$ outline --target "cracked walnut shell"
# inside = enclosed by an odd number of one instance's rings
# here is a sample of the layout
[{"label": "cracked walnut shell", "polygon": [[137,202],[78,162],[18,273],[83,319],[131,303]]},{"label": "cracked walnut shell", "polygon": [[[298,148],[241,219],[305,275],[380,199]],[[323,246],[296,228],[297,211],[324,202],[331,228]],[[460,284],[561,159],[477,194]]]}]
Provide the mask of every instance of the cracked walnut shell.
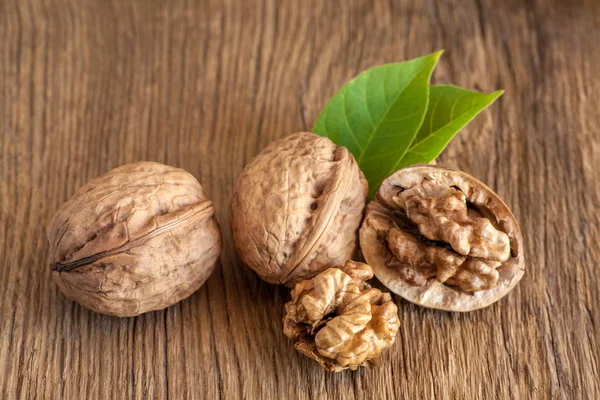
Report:
[{"label": "cracked walnut shell", "polygon": [[184,170],[152,162],[139,162],[120,167],[90,181],[57,211],[48,229],[48,237],[50,242],[52,275],[65,296],[94,311],[119,316],[134,316],[149,311],[165,308],[189,296],[203,284],[212,272],[222,247],[220,230],[214,215],[214,207],[204,194],[201,186],[195,178]]},{"label": "cracked walnut shell", "polygon": [[417,165],[400,170],[384,180],[373,201],[368,205],[365,219],[360,231],[360,244],[365,259],[373,268],[378,279],[393,292],[414,303],[427,307],[451,311],[470,311],[488,306],[507,294],[520,280],[524,273],[523,241],[517,221],[504,202],[489,188],[473,177],[465,173],[431,165]]},{"label": "cracked walnut shell", "polygon": [[241,259],[265,281],[275,284],[282,283],[292,288],[295,282],[307,279],[328,268],[341,265],[352,256],[358,244],[357,233],[362,219],[367,193],[367,183],[354,158],[346,148],[336,145],[330,140],[312,133],[303,132],[294,134],[272,143],[247,165],[237,181],[232,198],[231,213],[233,239]]},{"label": "cracked walnut shell", "polygon": [[392,302],[391,295],[369,286],[365,281],[373,277],[373,271],[367,264],[349,261],[344,266],[325,270],[312,279],[299,282],[291,292],[292,300],[285,305],[286,315],[283,320],[285,335],[295,342],[295,347],[298,351],[315,360],[328,372],[337,372],[347,369],[355,370],[360,366],[370,366],[375,363],[383,351],[393,344],[399,329],[399,322],[396,305]]}]

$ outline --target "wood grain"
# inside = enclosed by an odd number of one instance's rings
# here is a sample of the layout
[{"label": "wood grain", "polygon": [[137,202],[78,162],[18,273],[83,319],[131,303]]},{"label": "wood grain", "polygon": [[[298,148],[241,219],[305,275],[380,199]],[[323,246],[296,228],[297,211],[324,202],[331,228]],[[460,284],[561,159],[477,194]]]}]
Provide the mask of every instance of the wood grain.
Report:
[{"label": "wood grain", "polygon": [[[5,399],[162,398],[236,399],[299,398],[529,399],[600,399],[600,142],[599,127],[600,3],[594,0],[312,1],[243,0],[159,1],[0,0],[0,397]],[[525,278],[509,296],[487,309],[461,315],[422,309],[396,298],[402,323],[397,341],[376,369],[329,374],[295,351],[280,329],[287,289],[268,285],[240,263],[231,242],[229,206],[233,184],[242,167],[269,142],[294,131],[310,129],[324,103],[344,83],[366,67],[419,56],[440,48],[447,49],[433,80],[486,91],[506,88],[506,94],[459,135],[439,159],[440,164],[463,169],[488,183],[508,202],[522,224],[528,261]],[[206,284],[190,298],[163,311],[125,320],[96,314],[66,300],[49,278],[45,229],[55,209],[89,179],[127,162],[151,160],[185,168],[200,180],[215,203],[225,240],[220,264]]]}]

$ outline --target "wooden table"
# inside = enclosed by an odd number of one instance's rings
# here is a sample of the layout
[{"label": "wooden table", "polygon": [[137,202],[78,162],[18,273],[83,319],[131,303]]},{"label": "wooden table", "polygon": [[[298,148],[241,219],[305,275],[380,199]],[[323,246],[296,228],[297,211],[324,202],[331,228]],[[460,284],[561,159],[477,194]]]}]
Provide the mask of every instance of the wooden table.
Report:
[{"label": "wooden table", "polygon": [[[6,399],[226,398],[231,399],[341,398],[488,399],[523,398],[596,399],[600,397],[600,218],[600,105],[600,3],[594,0],[398,1],[169,1],[1,0],[0,4],[0,397]],[[447,49],[433,80],[489,92],[503,87],[507,93],[457,137],[437,162],[460,168],[487,182],[512,206],[524,233],[527,261],[525,278],[508,297],[486,309],[466,314],[453,314],[416,307],[396,297],[402,326],[394,347],[383,356],[379,368],[331,374],[295,351],[282,332],[283,305],[289,295],[287,289],[266,284],[240,262],[231,240],[229,206],[233,184],[245,164],[271,141],[295,131],[309,130],[327,99],[349,79],[370,66],[419,56],[442,48]],[[139,160],[152,160],[187,169],[200,180],[215,203],[225,242],[221,260],[208,282],[193,296],[163,311],[122,319],[96,314],[65,299],[51,279],[45,230],[55,210],[88,180],[117,166]]]}]

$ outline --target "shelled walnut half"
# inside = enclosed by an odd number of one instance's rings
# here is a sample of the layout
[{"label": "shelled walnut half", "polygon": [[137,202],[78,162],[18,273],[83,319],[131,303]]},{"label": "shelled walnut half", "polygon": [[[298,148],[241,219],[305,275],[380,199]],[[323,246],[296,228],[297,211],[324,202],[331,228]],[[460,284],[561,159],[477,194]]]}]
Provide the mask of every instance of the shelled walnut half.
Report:
[{"label": "shelled walnut half", "polygon": [[371,366],[379,357],[382,352],[393,344],[399,328],[399,322],[396,305],[392,301],[390,294],[371,287],[364,281],[373,278],[373,271],[367,264],[349,261],[343,267],[327,269],[312,279],[299,282],[291,294],[293,299],[285,305],[286,315],[283,321],[285,335],[295,341],[295,347],[298,351],[315,360],[327,371],[338,372],[347,369],[355,370],[360,366]]},{"label": "shelled walnut half", "polygon": [[452,311],[470,311],[488,306],[506,294],[517,284],[524,274],[524,263],[521,234],[517,221],[505,203],[489,188],[473,177],[465,173],[431,165],[419,165],[402,169],[386,179],[378,190],[375,200],[370,203],[360,233],[360,243],[364,257],[373,268],[378,279],[392,291],[412,302],[427,307]]}]

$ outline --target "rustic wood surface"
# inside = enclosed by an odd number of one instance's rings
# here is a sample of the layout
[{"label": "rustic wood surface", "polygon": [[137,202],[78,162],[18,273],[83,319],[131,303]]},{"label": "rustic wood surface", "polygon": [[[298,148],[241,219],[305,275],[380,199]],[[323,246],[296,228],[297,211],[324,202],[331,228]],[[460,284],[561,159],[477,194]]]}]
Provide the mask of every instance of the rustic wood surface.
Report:
[{"label": "rustic wood surface", "polygon": [[[600,398],[600,219],[600,107],[600,2],[595,0],[316,1],[238,0],[168,1],[1,0],[0,15],[0,399],[193,398],[203,399],[332,398],[495,399]],[[335,374],[324,373],[314,362],[296,353],[280,329],[287,289],[266,284],[240,262],[231,241],[229,207],[233,184],[244,165],[268,143],[291,132],[310,129],[325,101],[350,78],[370,66],[423,55],[441,48],[447,49],[434,76],[435,83],[450,83],[485,91],[506,88],[506,94],[459,135],[439,159],[440,164],[461,168],[488,183],[507,201],[520,221],[525,240],[527,263],[525,278],[509,296],[487,309],[461,315],[418,308],[396,297],[402,324],[395,346],[383,356],[379,368]],[[215,203],[225,242],[220,262],[210,279],[196,294],[166,310],[124,319],[95,314],[65,299],[51,279],[45,230],[55,210],[89,179],[125,163],[148,159],[187,169],[200,180]]]}]

